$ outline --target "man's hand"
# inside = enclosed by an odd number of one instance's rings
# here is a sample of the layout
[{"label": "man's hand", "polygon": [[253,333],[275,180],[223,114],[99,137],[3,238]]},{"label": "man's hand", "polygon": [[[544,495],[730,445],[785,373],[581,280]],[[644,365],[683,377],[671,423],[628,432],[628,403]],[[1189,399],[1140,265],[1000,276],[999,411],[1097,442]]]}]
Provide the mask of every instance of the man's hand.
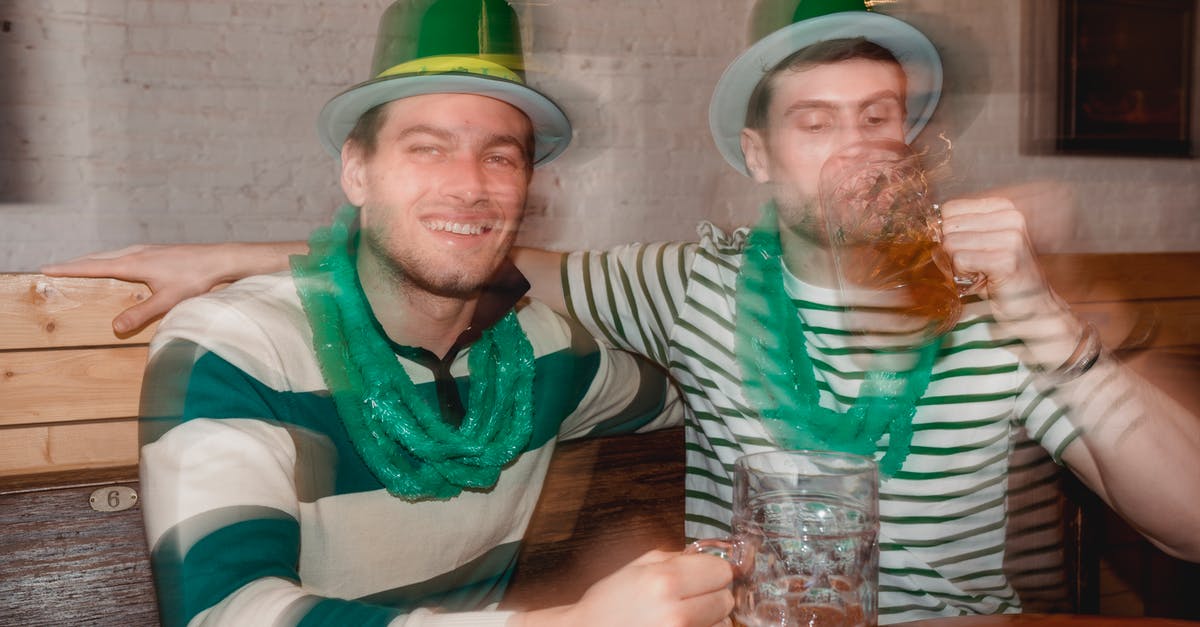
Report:
[{"label": "man's hand", "polygon": [[984,290],[997,321],[1016,337],[1026,340],[1033,362],[1054,369],[1073,352],[1084,327],[1055,294],[1044,278],[1028,233],[1024,217],[1008,199],[1002,198],[957,199],[941,206],[944,247],[951,257],[957,275],[978,273],[984,276]]},{"label": "man's hand", "polygon": [[671,553],[651,550],[615,573],[593,585],[575,605],[517,615],[510,623],[515,627],[539,627],[543,625],[571,625],[575,627],[606,627],[614,625],[625,627],[704,627],[730,624],[728,617],[733,608],[733,597],[729,587],[732,582],[733,568],[722,559],[708,555]]},{"label": "man's hand", "polygon": [[185,299],[205,293],[220,285],[248,276],[279,271],[287,268],[287,255],[304,252],[306,248],[303,242],[282,243],[252,243],[173,245],[137,245],[114,251],[95,253],[64,262],[44,266],[40,270],[47,275],[110,278],[145,283],[152,290],[152,296],[120,313],[113,321],[113,329],[119,335],[126,335],[140,329]]}]

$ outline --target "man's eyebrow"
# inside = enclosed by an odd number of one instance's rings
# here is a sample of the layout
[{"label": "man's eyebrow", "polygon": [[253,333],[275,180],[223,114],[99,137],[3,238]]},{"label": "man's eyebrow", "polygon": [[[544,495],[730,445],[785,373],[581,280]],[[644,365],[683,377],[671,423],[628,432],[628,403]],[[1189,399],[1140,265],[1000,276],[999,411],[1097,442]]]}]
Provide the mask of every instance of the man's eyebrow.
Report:
[{"label": "man's eyebrow", "polygon": [[512,135],[504,134],[494,134],[487,137],[484,143],[485,147],[490,148],[500,146],[511,146],[520,151],[525,151],[527,147],[525,142]]},{"label": "man's eyebrow", "polygon": [[442,128],[424,124],[420,124],[404,128],[397,136],[397,139],[404,139],[413,135],[424,134],[433,136],[444,141],[450,141],[454,138],[454,134],[450,131]]},{"label": "man's eyebrow", "polygon": [[784,113],[784,117],[786,117],[794,112],[813,109],[837,109],[838,107],[835,103],[825,100],[813,99],[811,100],[804,100],[795,102],[790,105]]},{"label": "man's eyebrow", "polygon": [[[845,106],[838,102],[824,99],[811,99],[794,102],[784,113],[785,117],[793,112],[812,109],[836,110]],[[850,106],[855,106],[860,110],[864,109],[881,101],[892,100],[900,104],[901,98],[894,90],[886,89],[870,94],[856,103],[852,102]]]},{"label": "man's eyebrow", "polygon": [[[396,139],[402,140],[415,135],[425,134],[446,142],[456,142],[457,138],[453,131],[443,128],[426,124],[419,124],[405,128],[399,132]],[[484,147],[489,148],[500,146],[511,146],[517,150],[523,152],[527,150],[526,143],[513,135],[505,134],[492,134],[485,137],[483,143]]]},{"label": "man's eyebrow", "polygon": [[864,109],[878,102],[888,100],[893,100],[899,104],[903,104],[903,100],[897,92],[890,90],[881,90],[872,94],[860,101],[860,109]]}]

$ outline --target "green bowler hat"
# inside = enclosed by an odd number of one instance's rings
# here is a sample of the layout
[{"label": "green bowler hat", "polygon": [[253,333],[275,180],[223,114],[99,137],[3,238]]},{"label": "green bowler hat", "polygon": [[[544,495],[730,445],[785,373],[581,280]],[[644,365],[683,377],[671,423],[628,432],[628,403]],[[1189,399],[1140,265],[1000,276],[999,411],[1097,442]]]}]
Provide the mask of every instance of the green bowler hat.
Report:
[{"label": "green bowler hat", "polygon": [[[791,13],[790,23],[772,32],[761,24],[754,24],[757,30],[768,32],[727,67],[717,84],[710,104],[709,115],[710,129],[717,147],[726,161],[743,174],[747,174],[745,158],[741,148],[740,135],[745,123],[750,95],[763,77],[786,57],[812,44],[833,39],[862,37],[891,51],[903,68],[907,77],[907,101],[906,140],[912,142],[932,115],[940,97],[943,73],[940,58],[932,43],[921,32],[901,20],[869,11],[866,0],[800,0]],[[765,12],[766,21],[770,22],[772,13],[780,15],[783,2],[793,3],[798,0],[760,0],[769,10]]]},{"label": "green bowler hat", "polygon": [[506,0],[396,0],[384,13],[380,20],[370,79],[339,94],[324,106],[318,117],[318,133],[325,148],[336,156],[340,155],[343,143],[361,116],[376,105],[411,96],[439,93],[475,94],[501,100],[523,111],[532,122],[535,142],[534,166],[542,165],[557,157],[571,140],[571,125],[564,111],[548,97],[524,83],[524,63],[518,17]]}]

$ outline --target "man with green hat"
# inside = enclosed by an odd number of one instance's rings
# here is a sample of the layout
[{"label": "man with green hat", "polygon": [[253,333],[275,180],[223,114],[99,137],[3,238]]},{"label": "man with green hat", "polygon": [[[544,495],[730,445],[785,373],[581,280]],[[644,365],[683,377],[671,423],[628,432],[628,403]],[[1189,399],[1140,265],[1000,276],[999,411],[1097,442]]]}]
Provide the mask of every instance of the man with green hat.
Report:
[{"label": "man with green hat", "polygon": [[664,376],[616,350],[602,348],[583,330],[523,295],[529,286],[506,258],[521,219],[532,168],[556,157],[570,140],[570,125],[557,104],[523,83],[517,16],[503,0],[401,0],[383,17],[372,78],[331,99],[319,116],[320,137],[341,162],[341,186],[349,201],[331,226],[314,234],[308,255],[293,257],[290,273],[259,276],[179,306],[162,324],[152,344],[142,408],[141,480],[146,530],[164,625],[684,625],[706,627],[723,622],[732,606],[730,566],[713,556],[648,554],[596,585],[576,605],[518,613],[493,611],[513,573],[519,548],[557,440],[654,428],[679,420]]},{"label": "man with green hat", "polygon": [[[1024,433],[1079,476],[1166,551],[1188,559],[1199,559],[1200,436],[1195,418],[1104,355],[1095,331],[1078,320],[1048,288],[1037,266],[1021,215],[1004,199],[962,199],[942,205],[943,244],[958,274],[983,276],[984,296],[964,299],[962,317],[952,330],[889,366],[856,333],[836,266],[827,262],[831,240],[816,202],[817,174],[835,150],[864,140],[912,142],[937,107],[942,68],[936,50],[919,31],[896,19],[866,10],[862,0],[801,0],[788,25],[762,38],[728,67],[711,100],[710,123],[718,148],[730,164],[772,190],[759,226],[726,234],[706,222],[698,242],[622,246],[604,252],[554,253],[523,251],[514,258],[538,296],[566,311],[611,344],[642,353],[670,369],[687,399],[687,535],[693,539],[729,533],[732,461],[740,455],[783,447],[832,448],[874,455],[882,465],[879,622],[894,623],[934,616],[1019,611],[1021,602],[1003,574],[1007,504],[1011,461]],[[88,270],[119,274],[122,265],[99,263]]]},{"label": "man with green hat", "polygon": [[[1021,602],[1003,573],[1008,496],[1021,487],[1008,482],[1014,452],[1026,433],[1057,461],[1064,463],[1162,548],[1186,559],[1200,559],[1200,503],[1187,495],[1200,492],[1200,421],[1104,354],[1095,330],[1078,319],[1044,282],[1020,214],[1006,198],[959,199],[941,206],[943,246],[958,275],[982,277],[985,296],[964,298],[962,316],[950,331],[896,359],[883,332],[864,339],[842,269],[831,260],[837,235],[828,231],[818,196],[822,166],[843,147],[913,141],[933,113],[941,91],[941,64],[933,44],[913,27],[854,1],[800,1],[791,24],[766,35],[731,63],[714,88],[709,117],[714,140],[728,163],[772,191],[759,225],[727,235],[709,223],[701,225],[699,243],[631,245],[604,251],[516,256],[539,296],[562,307],[609,343],[642,353],[669,368],[687,401],[687,536],[695,538],[727,535],[732,495],[729,470],[738,456],[782,447],[834,449],[873,455],[881,467],[879,621],[892,624],[934,616],[1020,611]],[[1180,484],[1154,478],[1181,476],[1180,468],[1189,469]]]},{"label": "man with green hat", "polygon": [[[800,1],[790,24],[766,35],[731,63],[716,85],[708,116],[716,146],[731,165],[772,191],[759,225],[727,235],[710,224],[701,224],[699,243],[632,245],[604,251],[516,256],[539,297],[561,306],[609,343],[642,353],[669,368],[687,400],[687,536],[695,538],[727,535],[732,495],[729,470],[738,456],[778,448],[829,448],[875,456],[881,467],[879,622],[896,623],[936,616],[1020,611],[1021,602],[1003,573],[1008,497],[1023,486],[1009,484],[1010,465],[1026,433],[1167,551],[1187,559],[1200,559],[1200,503],[1187,495],[1200,492],[1200,421],[1104,354],[1095,330],[1078,319],[1044,282],[1021,215],[1006,198],[959,199],[941,206],[943,245],[957,275],[983,277],[984,297],[965,297],[960,319],[949,332],[909,351],[904,360],[887,351],[887,334],[863,337],[841,266],[831,260],[836,234],[829,232],[818,199],[821,169],[840,148],[914,140],[935,110],[941,87],[941,61],[924,34],[900,20],[867,10],[861,0]],[[1180,468],[1189,469],[1180,484],[1154,478],[1181,476]]]}]

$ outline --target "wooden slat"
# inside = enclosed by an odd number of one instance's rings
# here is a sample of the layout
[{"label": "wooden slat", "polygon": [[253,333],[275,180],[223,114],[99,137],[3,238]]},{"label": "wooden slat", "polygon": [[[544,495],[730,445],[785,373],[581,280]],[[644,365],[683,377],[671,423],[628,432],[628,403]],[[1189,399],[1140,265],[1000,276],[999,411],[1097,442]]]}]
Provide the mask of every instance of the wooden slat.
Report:
[{"label": "wooden slat", "polygon": [[116,483],[132,483],[138,481],[138,467],[130,465],[103,468],[93,468],[70,470],[55,470],[48,472],[7,477],[0,475],[0,495],[12,494],[70,488],[91,487]]},{"label": "wooden slat", "polygon": [[65,347],[147,342],[152,335],[155,325],[151,325],[134,336],[122,338],[113,333],[110,322],[115,315],[149,296],[150,292],[145,285],[108,279],[94,279],[50,277],[40,274],[0,274],[0,349],[23,349],[43,347]]},{"label": "wooden slat", "polygon": [[102,422],[7,428],[0,428],[0,476],[16,476],[79,469],[131,466],[137,464],[138,425],[135,417]]},{"label": "wooden slat", "polygon": [[1200,298],[1200,253],[1177,253],[1065,254],[1043,255],[1039,259],[1048,280],[1065,300],[1072,303],[1123,300]]},{"label": "wooden slat", "polygon": [[147,346],[122,346],[105,348],[73,350],[12,351],[0,353],[0,396],[5,400],[0,406],[0,426],[103,419],[137,415],[141,381],[148,353]]}]

